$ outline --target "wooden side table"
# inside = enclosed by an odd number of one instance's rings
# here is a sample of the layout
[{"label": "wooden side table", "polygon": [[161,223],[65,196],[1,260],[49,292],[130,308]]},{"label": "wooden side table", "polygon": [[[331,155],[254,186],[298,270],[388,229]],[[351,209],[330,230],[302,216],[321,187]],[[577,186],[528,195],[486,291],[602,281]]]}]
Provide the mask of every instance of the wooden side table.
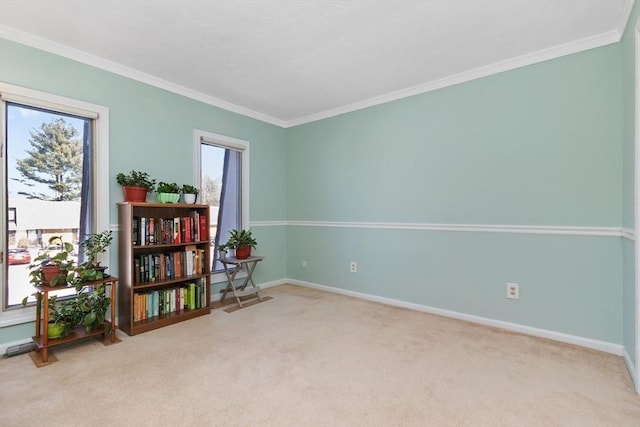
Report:
[{"label": "wooden side table", "polygon": [[[230,257],[218,260],[223,264],[225,273],[227,280],[227,285],[222,294],[220,302],[222,303],[228,294],[235,297],[239,307],[242,307],[241,297],[255,294],[260,301],[262,301],[262,297],[260,293],[261,288],[255,285],[252,279],[252,275],[258,262],[262,261],[265,258],[261,256],[250,256],[251,257],[241,259]],[[235,276],[241,271],[246,271],[247,275],[241,286],[237,287],[234,284]]]},{"label": "wooden side table", "polygon": [[76,327],[72,333],[65,337],[56,339],[48,339],[48,333],[49,307],[48,296],[49,292],[62,289],[59,287],[41,286],[37,286],[36,301],[42,301],[42,311],[40,316],[36,315],[35,335],[32,338],[36,346],[36,352],[41,352],[42,362],[46,363],[48,359],[48,348],[82,339],[87,337],[101,335],[104,337],[110,327],[110,341],[113,343],[116,339],[116,285],[119,279],[115,277],[108,277],[101,280],[89,282],[83,287],[89,287],[110,286],[111,312],[111,319],[106,321],[102,326],[88,333],[83,325]]}]

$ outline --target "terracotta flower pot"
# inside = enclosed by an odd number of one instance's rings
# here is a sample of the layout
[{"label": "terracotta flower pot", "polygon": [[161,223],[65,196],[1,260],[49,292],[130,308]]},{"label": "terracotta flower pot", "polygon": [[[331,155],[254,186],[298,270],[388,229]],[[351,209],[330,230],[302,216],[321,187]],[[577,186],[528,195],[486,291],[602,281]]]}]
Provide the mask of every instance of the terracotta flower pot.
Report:
[{"label": "terracotta flower pot", "polygon": [[122,187],[124,199],[125,202],[146,202],[147,191],[148,191],[146,187],[134,187],[124,186]]},{"label": "terracotta flower pot", "polygon": [[252,247],[250,246],[243,246],[245,247],[240,247],[235,249],[235,257],[238,259],[243,259],[247,258],[251,255],[251,251]]},{"label": "terracotta flower pot", "polygon": [[49,286],[50,283],[53,279],[61,274],[61,271],[60,266],[56,265],[46,265],[41,268],[43,284]]}]

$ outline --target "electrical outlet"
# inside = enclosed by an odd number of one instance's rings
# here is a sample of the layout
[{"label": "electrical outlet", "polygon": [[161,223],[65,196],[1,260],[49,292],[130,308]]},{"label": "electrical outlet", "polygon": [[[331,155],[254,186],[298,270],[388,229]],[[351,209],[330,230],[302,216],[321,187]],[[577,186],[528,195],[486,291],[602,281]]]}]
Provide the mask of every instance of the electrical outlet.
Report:
[{"label": "electrical outlet", "polygon": [[306,260],[303,260],[301,263],[302,267],[307,267],[307,265],[308,265]]},{"label": "electrical outlet", "polygon": [[519,299],[519,284],[517,283],[507,283],[506,286],[506,295],[507,299]]},{"label": "electrical outlet", "polygon": [[350,272],[352,273],[356,273],[357,271],[357,263],[355,261],[351,261],[350,264]]}]

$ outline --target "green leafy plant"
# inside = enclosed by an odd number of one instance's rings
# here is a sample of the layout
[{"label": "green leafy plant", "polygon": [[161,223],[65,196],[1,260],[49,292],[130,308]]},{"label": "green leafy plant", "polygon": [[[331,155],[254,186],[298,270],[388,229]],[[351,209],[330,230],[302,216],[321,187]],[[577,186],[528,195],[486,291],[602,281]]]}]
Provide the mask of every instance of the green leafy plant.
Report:
[{"label": "green leafy plant", "polygon": [[155,187],[156,180],[151,178],[148,173],[145,172],[133,170],[127,174],[121,173],[116,174],[116,180],[118,184],[122,186],[141,187],[147,188],[149,192],[153,191]]},{"label": "green leafy plant", "polygon": [[89,234],[87,238],[84,241],[80,242],[80,246],[83,247],[88,258],[85,268],[95,268],[100,267],[100,263],[97,258],[98,255],[105,252],[110,245],[113,238],[111,230],[106,230],[99,233],[95,233]]},{"label": "green leafy plant", "polygon": [[253,238],[251,230],[242,229],[242,230],[233,229],[229,232],[230,236],[229,240],[226,242],[225,246],[230,249],[236,249],[247,246],[252,246],[250,247],[255,248],[258,242]]},{"label": "green leafy plant", "polygon": [[[75,312],[65,303],[57,303],[57,295],[53,295],[48,298],[48,323],[51,325],[60,325],[62,328],[62,333],[56,338],[61,338],[69,335],[78,324],[81,319],[79,315]],[[36,296],[36,315],[40,319],[44,303],[43,293],[35,293],[32,295]],[[22,301],[22,305],[26,307],[28,297],[25,297]]]},{"label": "green leafy plant", "polygon": [[159,193],[168,193],[179,194],[180,192],[180,188],[178,184],[174,182],[174,183],[159,182],[158,184],[157,191]]},{"label": "green leafy plant", "polygon": [[193,186],[188,184],[184,184],[181,189],[181,192],[184,194],[193,194],[197,195],[199,191],[196,187]]},{"label": "green leafy plant", "polygon": [[74,327],[83,324],[87,332],[91,332],[94,329],[101,326],[105,321],[106,312],[111,302],[110,298],[106,296],[105,290],[105,286],[98,286],[93,289],[89,288],[82,289],[78,291],[76,297],[64,303],[73,314],[78,322]]},{"label": "green leafy plant", "polygon": [[[60,285],[67,286],[73,279],[75,274],[74,267],[75,261],[70,257],[73,252],[73,244],[63,241],[62,236],[52,236],[48,241],[50,249],[52,247],[60,248],[56,254],[52,254],[49,250],[33,259],[32,263],[28,266],[30,281],[34,286],[39,286],[45,284],[54,287]],[[45,270],[54,270],[52,280],[46,280],[45,275]]]},{"label": "green leafy plant", "polygon": [[[81,287],[77,292],[75,297],[58,304],[56,295],[49,297],[48,302],[48,316],[49,324],[65,325],[61,337],[66,336],[78,326],[83,325],[88,333],[104,324],[107,310],[111,302],[110,298],[106,296],[105,290],[105,286],[99,286],[94,289]],[[36,298],[36,307],[37,317],[41,316],[43,305],[43,293],[35,293]],[[22,300],[22,304],[26,306],[27,302],[27,298]]]}]

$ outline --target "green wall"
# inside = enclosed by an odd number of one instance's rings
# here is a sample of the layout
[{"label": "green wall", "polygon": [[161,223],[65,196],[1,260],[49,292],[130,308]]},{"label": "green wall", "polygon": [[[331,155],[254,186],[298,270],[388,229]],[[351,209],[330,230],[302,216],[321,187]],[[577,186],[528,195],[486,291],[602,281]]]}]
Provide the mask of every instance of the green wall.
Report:
[{"label": "green wall", "polygon": [[[633,231],[635,218],[634,210],[635,194],[635,147],[635,118],[637,114],[635,107],[636,77],[635,72],[636,26],[638,21],[639,11],[638,1],[636,2],[628,22],[627,27],[621,42],[623,53],[623,80],[624,88],[623,103],[624,107],[623,140],[623,227]],[[637,287],[635,273],[635,267],[636,255],[634,242],[628,240],[623,245],[623,343],[626,351],[637,372],[637,366],[636,341],[638,332],[636,328],[637,305],[636,300]]]},{"label": "green wall", "polygon": [[[0,81],[109,107],[110,119],[110,224],[117,225],[116,203],[122,201],[121,187],[115,183],[115,174],[133,169],[144,170],[161,181],[190,183],[193,178],[193,130],[198,129],[250,141],[250,221],[281,221],[286,219],[286,151],[284,129],[187,98],[108,72],[0,38]],[[258,252],[268,256],[268,260],[255,273],[256,282],[265,282],[277,280],[287,276],[286,261],[286,230],[282,227],[258,227],[254,232],[259,241]],[[0,328],[0,344],[30,337],[33,327],[29,324]],[[109,271],[117,275],[117,254],[113,250]]]},{"label": "green wall", "polygon": [[[448,224],[581,227],[620,227],[629,221],[628,161],[622,166],[629,149],[625,125],[623,70],[628,48],[618,43],[285,130],[76,62],[0,39],[0,80],[110,107],[110,223],[117,223],[115,204],[122,198],[114,177],[120,170],[143,169],[162,180],[190,182],[193,128],[248,140],[251,144],[251,222],[293,221],[293,225],[265,225],[254,228],[260,252],[269,258],[256,272],[257,283],[289,278],[603,341],[627,346],[629,312],[625,298],[633,285],[623,275],[633,254],[619,237],[601,236],[425,230],[423,224]],[[0,344],[30,336],[31,324],[0,328]],[[515,301],[505,299],[505,282],[519,282],[521,298]],[[349,273],[349,261],[358,261],[358,273]]]},{"label": "green wall", "polygon": [[[620,344],[622,340],[622,250],[620,237],[434,231],[418,229],[420,224],[457,224],[592,227],[620,227],[622,215],[622,91],[621,48],[618,43],[335,117],[295,127],[288,132],[288,220],[316,222],[290,227],[288,242],[289,272],[296,279],[353,291]],[[505,298],[506,282],[519,282],[521,297],[517,302]],[[358,261],[358,273],[349,273],[349,261]],[[376,223],[395,223],[383,230],[375,228]],[[333,228],[333,221],[351,223]]]}]

